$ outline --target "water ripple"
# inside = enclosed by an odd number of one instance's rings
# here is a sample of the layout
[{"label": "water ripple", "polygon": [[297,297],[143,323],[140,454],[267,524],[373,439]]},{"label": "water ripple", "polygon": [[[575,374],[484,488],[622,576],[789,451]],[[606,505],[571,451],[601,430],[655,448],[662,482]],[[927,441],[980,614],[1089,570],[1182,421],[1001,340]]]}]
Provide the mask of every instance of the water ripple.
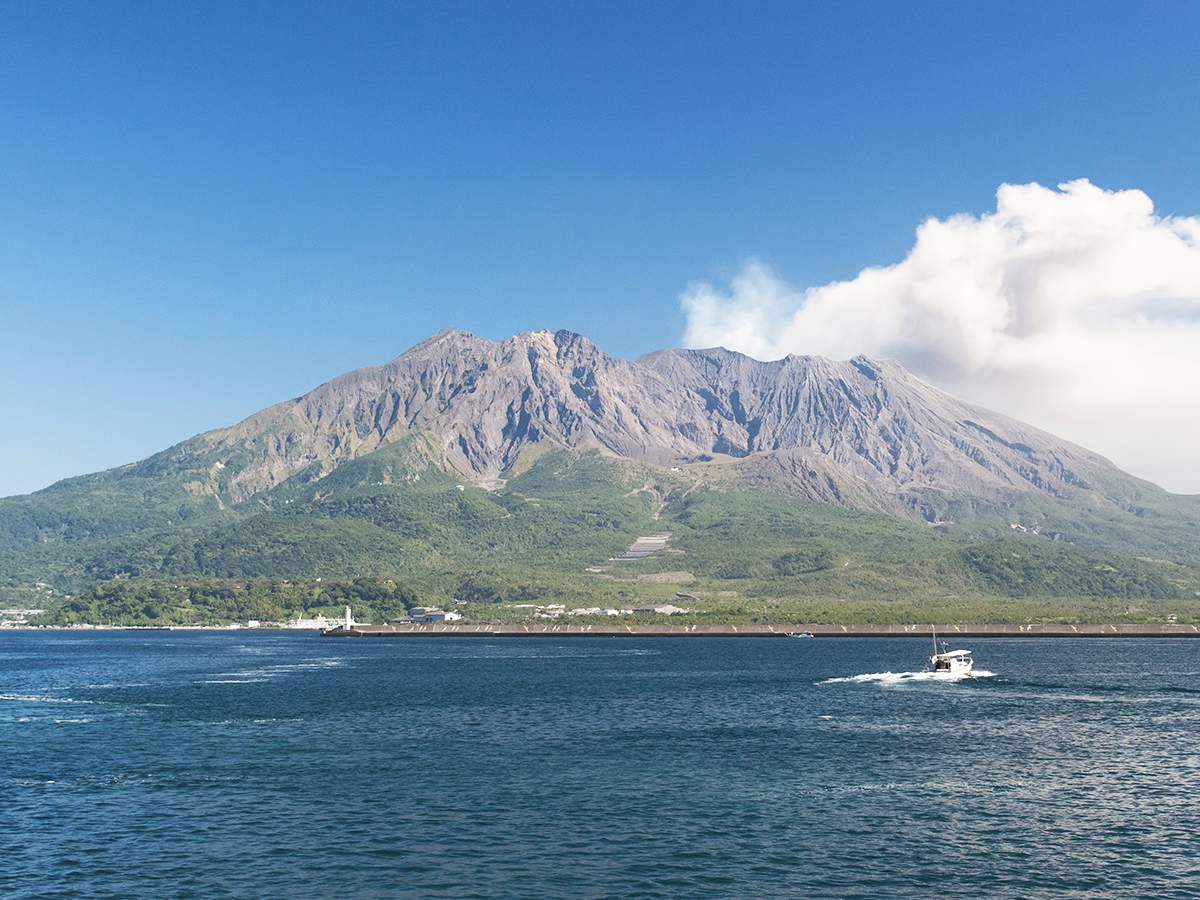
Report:
[{"label": "water ripple", "polygon": [[[19,649],[0,659],[0,807],[9,826],[0,830],[0,895],[18,898],[194,897],[199,898],[611,898],[986,898],[990,900],[1200,897],[1200,735],[1194,645],[1185,641],[979,641],[975,653],[991,672],[963,680],[924,678],[905,667],[921,654],[913,640],[826,641],[581,639],[528,643],[476,638],[324,644],[310,635],[198,634],[59,636],[13,635]],[[851,676],[868,657],[876,674]]]}]

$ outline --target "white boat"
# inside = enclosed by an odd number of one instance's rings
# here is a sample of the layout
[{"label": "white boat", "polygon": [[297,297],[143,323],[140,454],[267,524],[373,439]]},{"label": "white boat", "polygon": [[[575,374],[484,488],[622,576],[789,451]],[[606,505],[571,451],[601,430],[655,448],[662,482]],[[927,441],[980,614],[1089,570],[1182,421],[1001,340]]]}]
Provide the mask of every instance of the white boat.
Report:
[{"label": "white boat", "polygon": [[934,637],[934,653],[929,661],[932,666],[932,672],[938,675],[961,676],[970,676],[973,666],[973,659],[969,650],[957,650],[947,651],[945,642],[942,643],[942,651],[938,652],[938,644],[935,632]]}]

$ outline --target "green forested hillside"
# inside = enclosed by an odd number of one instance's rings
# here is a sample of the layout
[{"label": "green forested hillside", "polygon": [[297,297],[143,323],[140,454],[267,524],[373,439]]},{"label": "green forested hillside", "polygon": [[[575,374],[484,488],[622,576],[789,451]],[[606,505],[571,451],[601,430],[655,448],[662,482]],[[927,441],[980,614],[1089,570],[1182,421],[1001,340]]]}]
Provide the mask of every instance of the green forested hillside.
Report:
[{"label": "green forested hillside", "polygon": [[[51,605],[54,621],[168,624],[339,614],[348,602],[360,620],[382,621],[413,605],[451,604],[474,620],[495,621],[536,614],[525,604],[600,607],[672,601],[704,621],[1134,621],[1196,618],[1200,585],[1186,524],[1165,515],[1130,539],[1139,517],[1104,511],[1090,515],[1041,501],[1027,509],[976,506],[963,523],[940,526],[704,483],[657,467],[562,451],[545,454],[495,492],[465,484],[430,461],[417,436],[343,465],[319,481],[293,479],[240,505],[223,509],[166,481],[149,491],[143,476],[112,475],[82,486],[78,479],[33,496],[0,501],[5,605]],[[613,562],[639,535],[672,533],[667,549],[645,560]],[[1020,519],[1032,524],[1023,532],[1010,527]]]}]

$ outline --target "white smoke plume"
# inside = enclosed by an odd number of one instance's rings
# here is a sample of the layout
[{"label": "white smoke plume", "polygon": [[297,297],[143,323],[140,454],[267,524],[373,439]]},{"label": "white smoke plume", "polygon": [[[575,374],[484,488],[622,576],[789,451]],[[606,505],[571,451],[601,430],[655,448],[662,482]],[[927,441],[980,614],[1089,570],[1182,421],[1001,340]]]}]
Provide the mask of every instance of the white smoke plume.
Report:
[{"label": "white smoke plume", "polygon": [[1049,189],[1037,184],[1000,186],[995,214],[926,220],[917,230],[916,244],[902,263],[864,270],[853,280],[800,290],[787,286],[758,261],[748,264],[725,293],[707,284],[692,285],[680,299],[688,320],[684,343],[688,347],[724,346],[764,360],[797,353],[845,359],[861,353],[874,358],[894,357],[922,378],[954,394],[1025,421],[1104,454],[1126,470],[1180,493],[1200,491],[1200,218],[1157,217],[1150,197],[1138,190],[1109,191],[1080,179]]}]

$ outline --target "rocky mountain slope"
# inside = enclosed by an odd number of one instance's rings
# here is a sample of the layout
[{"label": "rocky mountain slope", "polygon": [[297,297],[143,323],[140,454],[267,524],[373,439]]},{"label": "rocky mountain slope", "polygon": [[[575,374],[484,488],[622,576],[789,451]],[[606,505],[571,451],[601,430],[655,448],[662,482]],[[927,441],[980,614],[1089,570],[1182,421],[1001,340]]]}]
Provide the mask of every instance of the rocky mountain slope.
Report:
[{"label": "rocky mountain slope", "polygon": [[528,455],[549,447],[598,450],[609,456],[692,470],[710,481],[763,488],[858,508],[916,512],[933,522],[945,512],[945,497],[965,495],[999,502],[1027,492],[1058,498],[1085,493],[1126,508],[1157,488],[1124,474],[1104,458],[1017,421],[958,400],[918,380],[895,361],[858,358],[845,362],[799,356],[763,363],[726,350],[662,350],[631,361],[607,355],[584,337],[568,332],[530,332],[496,343],[461,331],[444,330],[384,366],[354,370],[292,400],[276,404],[231,427],[206,433],[133,467],[131,472],[180,473],[193,497],[213,496],[223,505],[236,504],[295,477],[306,483],[412,433],[431,435],[436,449],[430,463],[454,468],[479,485],[495,486]]}]

